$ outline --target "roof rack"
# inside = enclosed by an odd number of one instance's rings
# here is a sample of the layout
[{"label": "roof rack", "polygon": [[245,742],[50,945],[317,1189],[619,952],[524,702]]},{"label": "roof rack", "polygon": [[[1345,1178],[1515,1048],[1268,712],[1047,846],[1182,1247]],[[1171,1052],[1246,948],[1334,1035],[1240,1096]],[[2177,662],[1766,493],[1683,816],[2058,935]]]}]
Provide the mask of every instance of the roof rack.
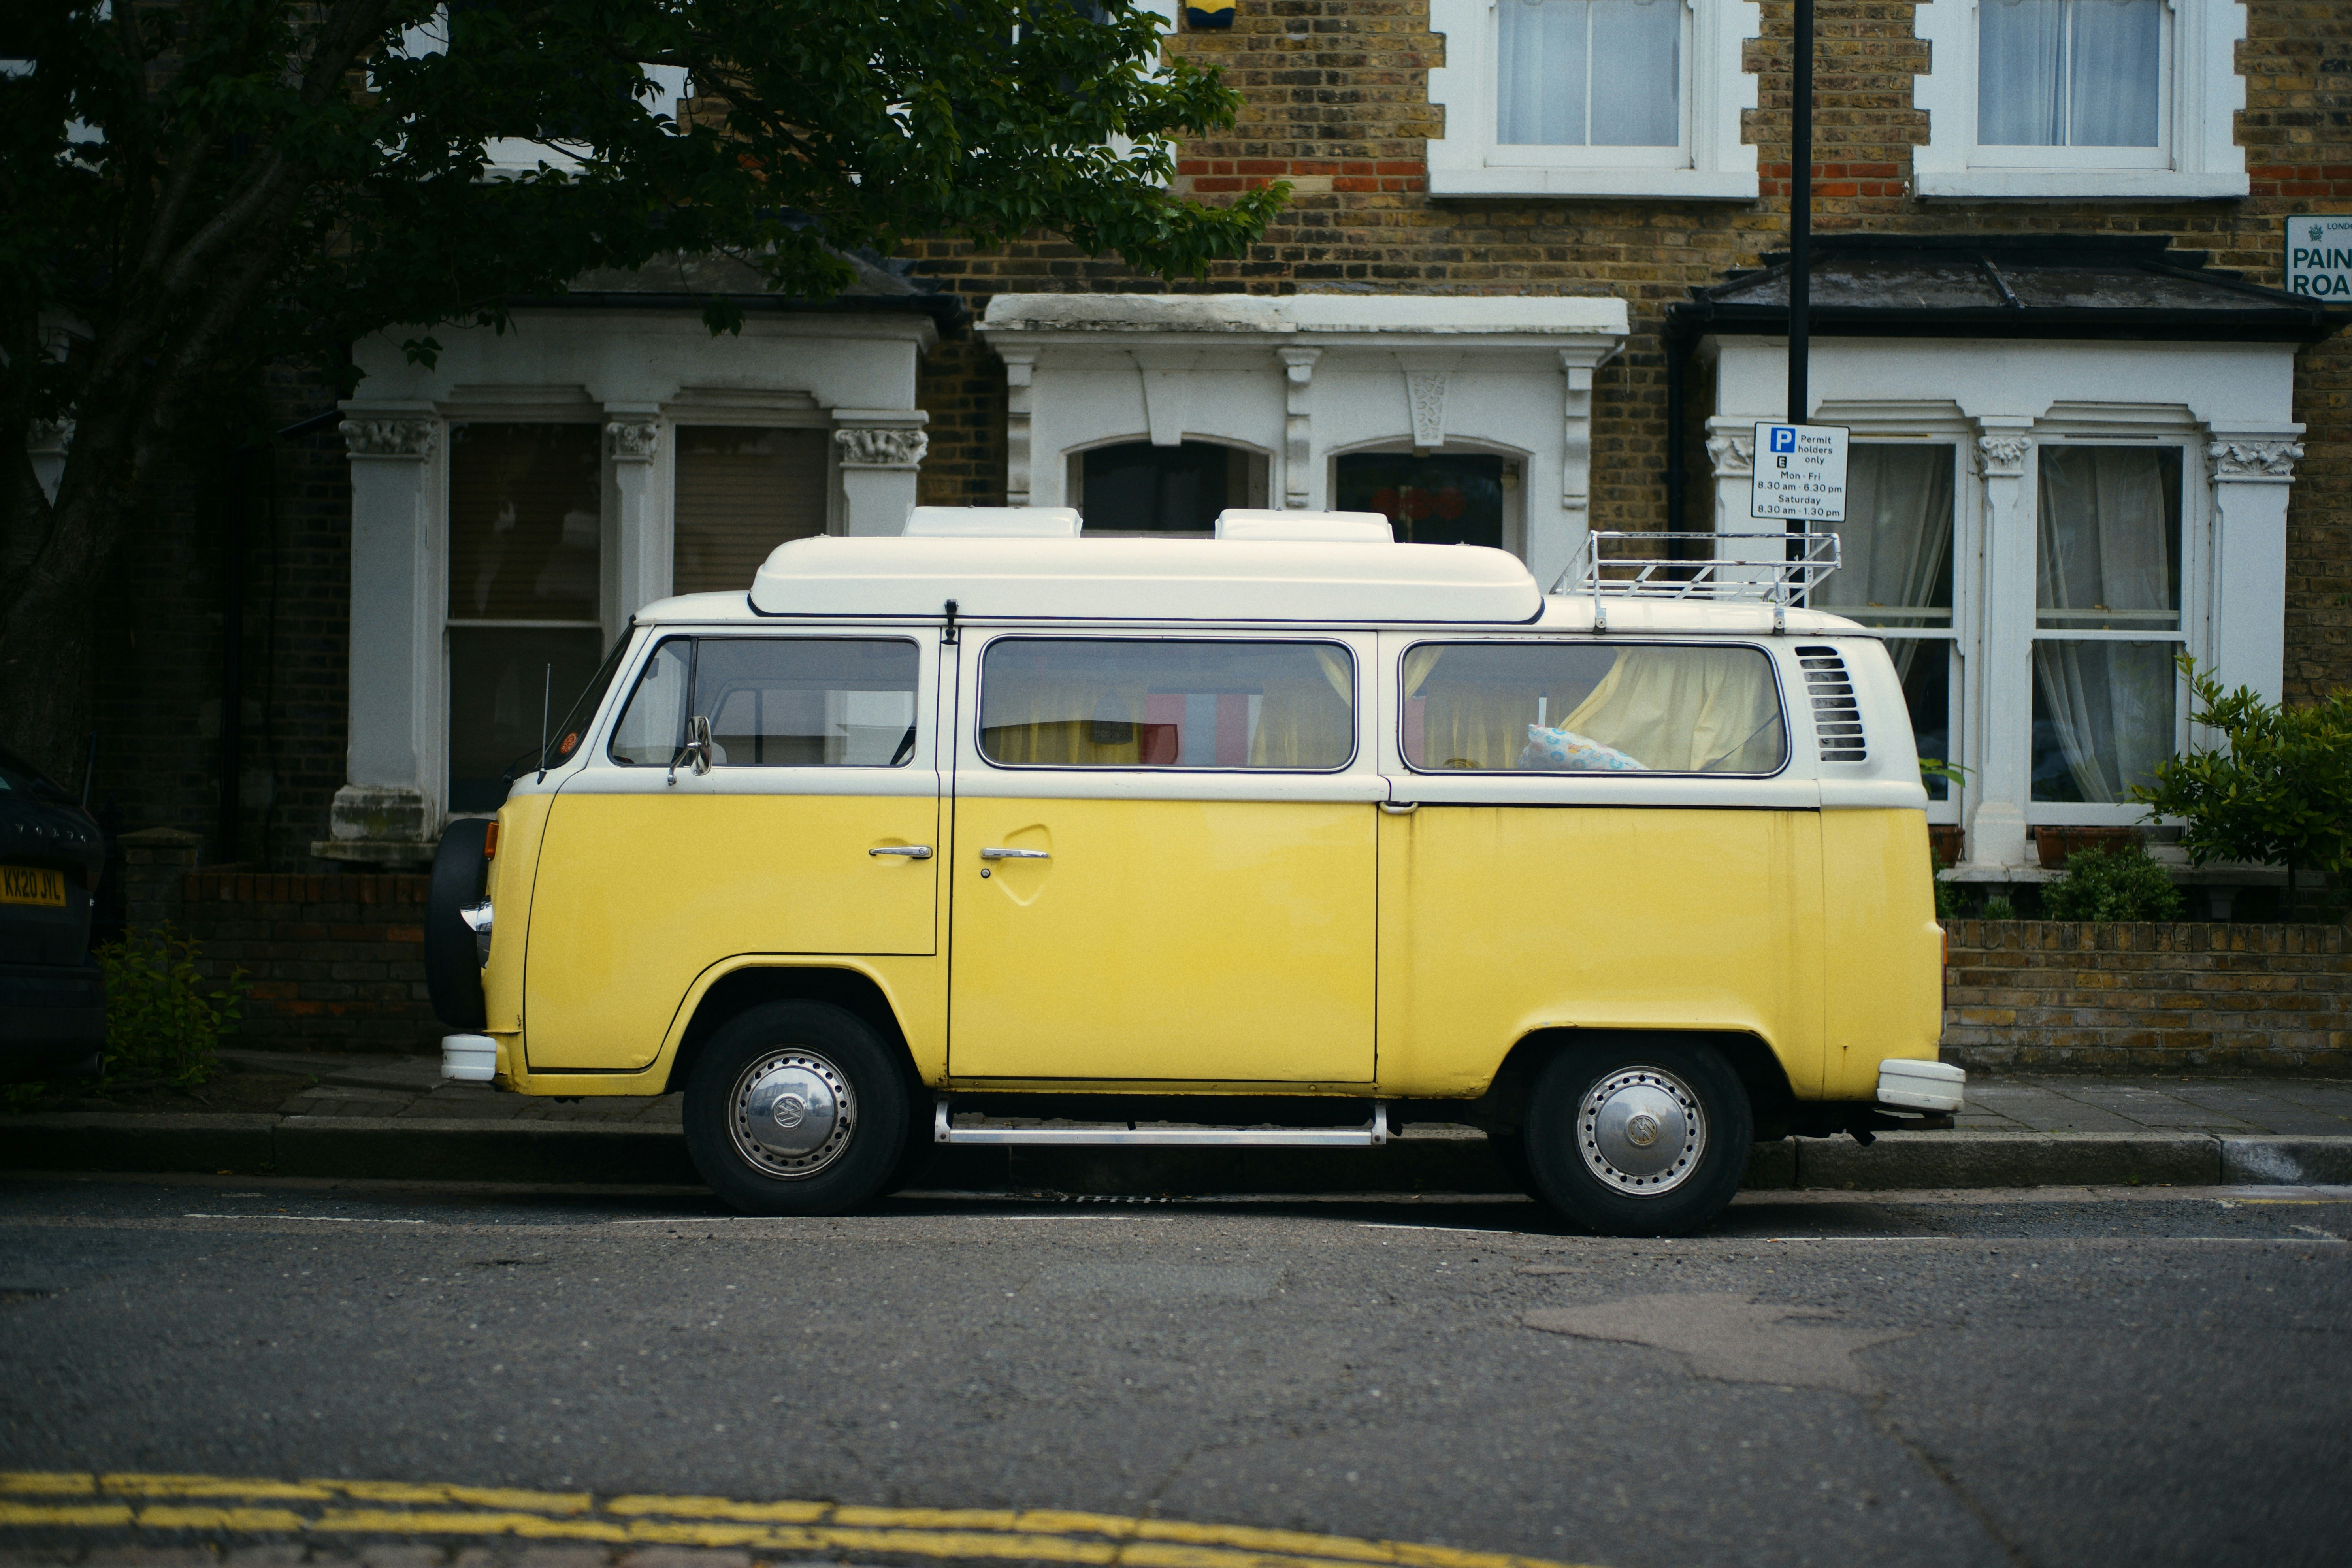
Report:
[{"label": "roof rack", "polygon": [[[1571,563],[1549,589],[1557,595],[1574,578],[1578,588],[1593,595],[1595,633],[1606,631],[1605,597],[1697,598],[1769,603],[1773,607],[1775,635],[1785,631],[1785,609],[1840,567],[1840,539],[1836,532],[1757,531],[1735,532],[1590,531]],[[1703,546],[1705,552],[1679,558],[1670,552],[1682,541]],[[1602,556],[1602,544],[1634,544],[1643,553],[1622,550]],[[1604,577],[1603,567],[1623,574]]]}]

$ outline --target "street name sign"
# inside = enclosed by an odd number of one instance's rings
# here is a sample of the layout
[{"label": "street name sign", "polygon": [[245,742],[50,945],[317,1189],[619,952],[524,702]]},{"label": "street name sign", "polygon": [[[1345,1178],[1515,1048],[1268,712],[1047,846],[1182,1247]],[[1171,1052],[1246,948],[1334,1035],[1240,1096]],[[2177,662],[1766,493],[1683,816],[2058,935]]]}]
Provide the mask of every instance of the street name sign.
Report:
[{"label": "street name sign", "polygon": [[2290,292],[2336,303],[2352,303],[2352,215],[2297,215],[2286,218],[2286,289]]},{"label": "street name sign", "polygon": [[1850,433],[1845,427],[1758,422],[1754,426],[1753,491],[1749,513],[1754,519],[1835,523],[1845,520]]}]

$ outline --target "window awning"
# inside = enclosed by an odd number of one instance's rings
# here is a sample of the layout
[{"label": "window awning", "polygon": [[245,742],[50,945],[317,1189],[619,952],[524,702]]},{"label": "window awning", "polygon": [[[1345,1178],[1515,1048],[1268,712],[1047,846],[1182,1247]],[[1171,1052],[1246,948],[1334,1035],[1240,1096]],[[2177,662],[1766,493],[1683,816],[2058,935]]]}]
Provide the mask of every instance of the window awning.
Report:
[{"label": "window awning", "polygon": [[[1810,331],[1818,336],[2114,339],[2150,341],[2316,342],[2352,318],[2310,299],[2246,282],[2236,272],[2208,267],[2209,253],[2171,249],[2169,237],[2081,235],[1909,237],[1815,236],[1811,273]],[[1772,251],[1761,268],[1738,271],[1668,309],[1670,332],[1686,342],[1703,335],[1783,335],[1788,331],[1789,255]]]}]

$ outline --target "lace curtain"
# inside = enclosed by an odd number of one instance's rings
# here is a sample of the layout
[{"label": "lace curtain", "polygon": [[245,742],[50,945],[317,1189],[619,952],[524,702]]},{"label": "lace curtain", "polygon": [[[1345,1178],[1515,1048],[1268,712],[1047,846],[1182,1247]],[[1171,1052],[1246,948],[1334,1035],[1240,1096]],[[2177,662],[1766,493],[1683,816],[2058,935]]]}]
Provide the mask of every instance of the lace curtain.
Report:
[{"label": "lace curtain", "polygon": [[1981,0],[1979,43],[1979,88],[1978,142],[1988,146],[2153,147],[2158,142],[2161,64],[2161,0]]},{"label": "lace curtain", "polygon": [[1498,0],[1498,142],[1507,145],[1674,146],[1681,141],[1679,102],[1682,6],[1678,0]]},{"label": "lace curtain", "polygon": [[[1852,447],[1848,472],[1847,521],[1836,527],[1841,542],[1841,567],[1809,595],[1811,605],[1873,624],[1908,629],[1949,626],[1951,604],[1949,573],[1953,534],[1954,449],[1948,446],[1873,444]],[[1888,646],[1900,675],[1906,677],[1922,644],[1916,640],[1892,640]],[[1893,614],[1923,609],[1937,614]]]},{"label": "lace curtain", "polygon": [[[1630,755],[1646,769],[1669,772],[1770,773],[1784,760],[1785,738],[1770,672],[1763,658],[1750,649],[1698,647],[1581,648],[1522,652],[1505,644],[1415,647],[1404,660],[1408,755],[1418,766],[1500,770],[1512,768],[1528,741],[1528,726],[1539,722],[1570,731]],[[1596,684],[1591,660],[1610,660]]]},{"label": "lace curtain", "polygon": [[[2045,628],[2175,630],[2179,626],[2178,477],[2168,452],[2153,449],[2043,447],[2038,457],[2037,622]],[[2033,665],[2041,722],[2052,733],[2078,801],[2120,802],[2128,784],[2145,781],[2173,748],[2175,725],[2174,642],[2036,640]],[[2037,765],[2035,797],[2049,798]]]}]

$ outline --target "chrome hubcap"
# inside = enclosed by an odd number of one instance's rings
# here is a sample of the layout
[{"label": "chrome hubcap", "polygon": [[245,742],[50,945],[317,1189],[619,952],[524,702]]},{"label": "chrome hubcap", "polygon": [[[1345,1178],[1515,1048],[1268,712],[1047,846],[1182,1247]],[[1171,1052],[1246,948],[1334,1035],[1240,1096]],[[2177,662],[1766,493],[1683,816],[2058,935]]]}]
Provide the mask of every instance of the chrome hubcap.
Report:
[{"label": "chrome hubcap", "polygon": [[1578,1146],[1588,1169],[1611,1189],[1638,1196],[1653,1196],[1670,1191],[1691,1176],[1705,1151],[1706,1130],[1705,1112],[1688,1086],[1673,1075],[1656,1068],[1636,1067],[1617,1070],[1594,1084],[1580,1103],[1578,1118]]},{"label": "chrome hubcap", "polygon": [[770,1175],[796,1179],[815,1174],[840,1158],[856,1130],[856,1094],[841,1071],[824,1056],[802,1048],[771,1052],[754,1060],[739,1077],[730,1098],[730,1131],[737,1152],[751,1165]]}]

